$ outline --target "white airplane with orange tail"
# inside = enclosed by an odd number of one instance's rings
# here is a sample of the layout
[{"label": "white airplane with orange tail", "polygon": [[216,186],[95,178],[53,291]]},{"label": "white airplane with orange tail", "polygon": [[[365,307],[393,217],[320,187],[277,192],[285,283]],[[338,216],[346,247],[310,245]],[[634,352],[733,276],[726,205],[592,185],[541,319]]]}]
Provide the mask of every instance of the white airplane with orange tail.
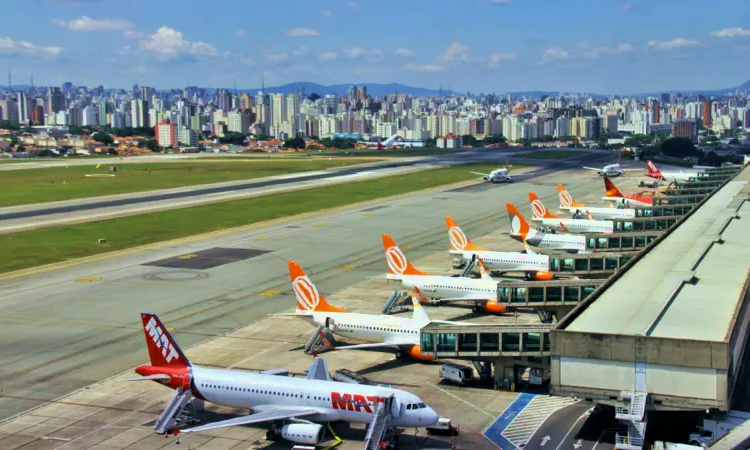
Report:
[{"label": "white airplane with orange tail", "polygon": [[[154,381],[176,390],[175,396],[154,424],[157,434],[174,434],[205,431],[225,427],[264,423],[272,425],[265,438],[273,441],[282,438],[296,443],[314,445],[325,441],[325,428],[320,424],[335,421],[371,423],[381,402],[390,413],[389,426],[422,427],[434,424],[438,419],[438,414],[415,395],[405,391],[382,386],[347,385],[329,379],[326,360],[315,358],[306,377],[291,377],[237,370],[202,367],[191,364],[170,333],[155,314],[143,313],[141,317],[151,364],[139,366],[135,370],[141,377],[126,379],[119,381]],[[251,414],[185,429],[177,429],[188,403],[194,398],[233,408],[251,409]]]},{"label": "white airplane with orange tail", "polygon": [[272,314],[275,316],[289,316],[303,319],[316,327],[325,326],[335,335],[342,336],[371,343],[333,347],[327,342],[328,348],[338,350],[372,348],[397,347],[396,356],[408,355],[417,360],[429,361],[435,359],[430,356],[421,355],[419,338],[421,328],[431,322],[455,324],[460,322],[431,321],[419,302],[412,296],[414,307],[412,319],[385,315],[373,315],[352,313],[328,303],[316,286],[308,277],[297,262],[291,260],[288,265],[297,307],[295,313]]},{"label": "white airplane with orange tail", "polygon": [[463,262],[467,263],[477,258],[492,272],[524,272],[528,280],[550,280],[554,277],[549,271],[549,256],[531,253],[489,251],[473,244],[456,222],[452,216],[446,216],[446,222],[451,250],[450,254],[459,256]]},{"label": "white airplane with orange tail", "polygon": [[525,245],[542,249],[582,252],[586,252],[586,237],[581,235],[565,234],[549,234],[532,228],[512,203],[507,203],[506,208],[509,218],[511,229],[511,237],[525,244]]},{"label": "white airplane with orange tail", "polygon": [[382,238],[389,271],[387,278],[391,280],[400,280],[403,286],[415,290],[423,302],[428,297],[444,302],[467,302],[474,303],[474,310],[478,311],[481,306],[488,313],[505,313],[507,306],[499,303],[497,297],[497,281],[494,281],[487,271],[481,259],[476,260],[482,277],[477,279],[462,277],[438,276],[428,274],[415,268],[408,260],[390,235],[384,234]]},{"label": "white airplane with orange tail", "polygon": [[678,172],[663,172],[658,169],[652,161],[647,160],[648,171],[646,175],[648,177],[653,178],[659,181],[675,182],[688,181],[690,177],[698,177],[698,171],[688,171],[686,172],[681,170]]},{"label": "white airplane with orange tail", "polygon": [[608,200],[612,203],[620,205],[627,208],[646,207],[653,205],[653,192],[648,192],[650,196],[638,195],[626,195],[621,192],[607,176],[604,176],[605,192],[605,196],[601,199]]},{"label": "white airplane with orange tail", "polygon": [[571,232],[586,233],[598,233],[609,234],[613,233],[614,225],[612,221],[568,218],[562,218],[554,214],[550,213],[534,192],[528,192],[529,199],[531,204],[532,214],[532,220],[533,220],[550,229],[567,233]]},{"label": "white airplane with orange tail", "polygon": [[635,218],[635,210],[626,208],[596,207],[592,207],[586,206],[574,200],[563,184],[557,184],[558,193],[560,204],[560,209],[570,211],[574,218],[582,217],[586,217],[592,220],[607,220]]}]

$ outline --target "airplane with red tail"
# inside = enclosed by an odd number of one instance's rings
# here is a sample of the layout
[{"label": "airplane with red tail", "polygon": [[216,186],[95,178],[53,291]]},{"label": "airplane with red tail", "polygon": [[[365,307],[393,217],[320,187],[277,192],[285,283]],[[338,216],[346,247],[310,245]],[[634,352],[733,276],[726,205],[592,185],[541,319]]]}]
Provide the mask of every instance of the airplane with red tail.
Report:
[{"label": "airplane with red tail", "polygon": [[[154,427],[156,432],[164,435],[205,431],[224,427],[263,423],[270,423],[272,427],[267,434],[267,439],[274,441],[281,438],[300,444],[317,445],[325,440],[325,431],[322,423],[337,421],[360,423],[372,423],[378,408],[384,408],[388,427],[426,427],[438,422],[438,414],[413,393],[388,387],[345,384],[330,380],[326,359],[315,358],[306,378],[284,376],[235,370],[207,368],[194,365],[189,361],[167,329],[155,314],[143,313],[141,317],[151,364],[139,366],[136,371],[141,377],[121,381],[153,380],[175,390],[175,396],[157,420]],[[234,408],[249,408],[252,414],[178,430],[191,403],[201,403],[203,401]]]}]

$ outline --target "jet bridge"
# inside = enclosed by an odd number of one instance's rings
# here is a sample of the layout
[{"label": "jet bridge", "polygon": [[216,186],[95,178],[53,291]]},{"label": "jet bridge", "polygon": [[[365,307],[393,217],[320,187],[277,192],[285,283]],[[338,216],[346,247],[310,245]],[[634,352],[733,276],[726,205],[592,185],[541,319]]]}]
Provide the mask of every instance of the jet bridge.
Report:
[{"label": "jet bridge", "polygon": [[449,325],[437,323],[430,323],[420,330],[420,350],[422,355],[432,356],[436,359],[442,358],[480,360],[489,360],[493,361],[501,357],[529,357],[536,358],[549,357],[551,345],[549,331],[555,326],[551,324],[527,325],[493,324],[481,325]]},{"label": "jet bridge", "polygon": [[653,231],[626,232],[615,234],[606,235],[596,234],[586,234],[586,251],[601,253],[606,252],[619,252],[637,250],[641,250],[653,242],[659,236],[664,232],[655,230]]},{"label": "jet bridge", "polygon": [[592,253],[574,254],[549,254],[549,271],[556,276],[608,276],[614,273],[627,263],[627,262],[640,252],[637,251],[627,251],[623,252]]}]

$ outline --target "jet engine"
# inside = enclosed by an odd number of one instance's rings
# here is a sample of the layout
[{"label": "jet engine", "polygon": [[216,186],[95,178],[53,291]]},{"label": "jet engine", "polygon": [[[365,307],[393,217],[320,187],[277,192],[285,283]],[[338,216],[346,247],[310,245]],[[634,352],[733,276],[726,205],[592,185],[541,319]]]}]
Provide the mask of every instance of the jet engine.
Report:
[{"label": "jet engine", "polygon": [[324,441],[325,430],[322,425],[309,423],[310,424],[288,424],[281,427],[281,437],[286,440],[302,444],[308,444],[315,445]]}]

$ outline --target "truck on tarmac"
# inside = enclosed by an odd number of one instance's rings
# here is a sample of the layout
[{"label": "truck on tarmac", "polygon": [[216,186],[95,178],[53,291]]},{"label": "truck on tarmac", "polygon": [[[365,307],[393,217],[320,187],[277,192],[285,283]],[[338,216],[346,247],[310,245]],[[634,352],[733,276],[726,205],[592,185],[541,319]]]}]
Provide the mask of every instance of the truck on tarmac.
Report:
[{"label": "truck on tarmac", "polygon": [[459,364],[446,362],[442,364],[440,371],[440,376],[441,378],[459,386],[461,386],[472,383],[474,380],[472,368]]},{"label": "truck on tarmac", "polygon": [[709,415],[703,418],[702,425],[697,427],[697,430],[689,435],[688,444],[695,446],[710,446],[728,433],[734,428],[745,423],[750,417],[750,413],[735,410],[731,410],[727,413],[721,413]]}]

